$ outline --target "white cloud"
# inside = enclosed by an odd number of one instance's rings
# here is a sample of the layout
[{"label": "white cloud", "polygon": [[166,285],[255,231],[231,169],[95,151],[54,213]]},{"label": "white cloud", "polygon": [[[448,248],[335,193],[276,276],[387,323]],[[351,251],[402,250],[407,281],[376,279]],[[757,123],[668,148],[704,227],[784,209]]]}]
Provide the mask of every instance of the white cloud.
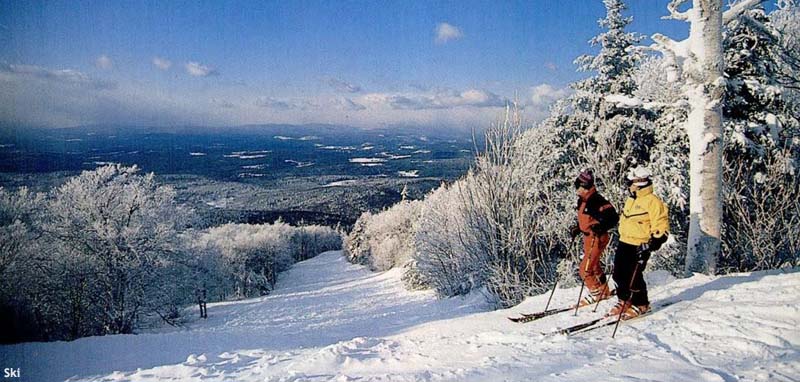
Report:
[{"label": "white cloud", "polygon": [[217,75],[219,74],[217,70],[211,67],[201,64],[197,62],[189,62],[185,64],[185,68],[188,74],[198,77],[205,77]]},{"label": "white cloud", "polygon": [[358,103],[349,98],[341,98],[333,102],[336,106],[342,110],[351,111],[362,111],[368,109],[363,105]]},{"label": "white cloud", "polygon": [[106,90],[116,88],[116,82],[97,79],[79,71],[71,69],[66,69],[54,70],[32,65],[0,64],[0,73],[11,77],[10,80],[24,82],[38,81],[48,83],[57,83],[85,89]]},{"label": "white cloud", "polygon": [[435,40],[437,44],[444,44],[452,40],[460,39],[463,35],[462,31],[457,27],[447,23],[443,22],[438,24],[436,30],[436,38]]},{"label": "white cloud", "polygon": [[356,93],[361,92],[362,88],[358,85],[349,83],[343,80],[336,78],[330,78],[327,83],[333,88],[338,91],[352,93]]},{"label": "white cloud", "polygon": [[257,97],[255,104],[259,107],[285,111],[290,110],[306,110],[315,106],[312,102],[302,99],[284,99],[269,97]]},{"label": "white cloud", "polygon": [[456,90],[435,88],[425,91],[409,88],[403,92],[370,93],[352,96],[332,95],[318,95],[303,97],[291,97],[278,93],[265,96],[256,89],[225,83],[189,90],[162,84],[133,81],[114,82],[102,81],[79,71],[68,69],[53,69],[27,65],[13,65],[0,63],[0,88],[14,90],[0,93],[0,123],[15,123],[21,126],[39,126],[62,127],[95,124],[109,124],[153,126],[229,126],[272,123],[287,124],[325,123],[367,127],[391,126],[398,125],[464,129],[486,127],[502,114],[506,98],[479,88]]},{"label": "white cloud", "polygon": [[212,98],[211,102],[217,106],[221,108],[230,109],[234,108],[237,106],[235,104],[227,100],[222,99]]},{"label": "white cloud", "polygon": [[156,56],[152,60],[152,64],[161,70],[167,70],[172,66],[172,62],[164,58]]},{"label": "white cloud", "polygon": [[555,71],[558,70],[558,67],[555,63],[551,62],[546,62],[544,66],[549,70],[551,71]]},{"label": "white cloud", "polygon": [[548,84],[540,84],[540,85],[532,87],[530,91],[531,96],[530,98],[531,104],[535,106],[548,105],[570,93],[569,88],[563,88],[557,89]]},{"label": "white cloud", "polygon": [[469,89],[464,91],[446,90],[440,90],[436,92],[416,93],[375,93],[369,94],[361,98],[361,103],[387,107],[397,110],[417,110],[440,109],[450,109],[458,107],[488,108],[505,106],[508,100],[493,93],[488,91],[475,89]]},{"label": "white cloud", "polygon": [[96,59],[95,62],[96,67],[100,69],[107,70],[112,68],[113,64],[111,60],[107,55],[103,54]]},{"label": "white cloud", "polygon": [[84,73],[69,69],[51,69],[28,65],[16,65],[0,64],[0,83],[14,90],[10,92],[0,91],[0,122],[11,122],[22,126],[66,127],[91,124],[129,124],[158,126],[184,124],[208,124],[219,123],[220,119],[208,114],[208,109],[195,97],[185,96],[177,97],[160,89],[133,83],[120,83],[98,80]]}]

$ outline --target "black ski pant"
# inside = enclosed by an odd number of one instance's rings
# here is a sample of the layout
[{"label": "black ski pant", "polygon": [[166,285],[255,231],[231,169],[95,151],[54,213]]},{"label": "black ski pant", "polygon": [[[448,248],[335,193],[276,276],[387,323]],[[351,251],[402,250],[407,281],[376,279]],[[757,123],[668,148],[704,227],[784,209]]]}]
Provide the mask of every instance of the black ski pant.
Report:
[{"label": "black ski pant", "polygon": [[[613,279],[617,286],[617,296],[622,301],[627,301],[630,297],[632,305],[644,305],[649,304],[647,290],[643,275],[643,272],[647,262],[646,258],[637,268],[639,257],[636,246],[619,241],[616,251],[614,261]],[[636,269],[636,274],[633,273]]]}]

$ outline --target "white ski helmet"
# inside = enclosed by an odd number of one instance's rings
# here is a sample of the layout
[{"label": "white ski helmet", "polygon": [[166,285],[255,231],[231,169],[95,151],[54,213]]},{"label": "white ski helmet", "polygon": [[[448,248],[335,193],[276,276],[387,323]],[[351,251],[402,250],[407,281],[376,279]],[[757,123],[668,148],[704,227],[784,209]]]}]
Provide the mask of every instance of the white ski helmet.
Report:
[{"label": "white ski helmet", "polygon": [[627,179],[634,183],[631,183],[640,187],[646,186],[650,183],[650,179],[652,175],[650,171],[646,167],[641,166],[634,168],[630,169],[627,174]]}]

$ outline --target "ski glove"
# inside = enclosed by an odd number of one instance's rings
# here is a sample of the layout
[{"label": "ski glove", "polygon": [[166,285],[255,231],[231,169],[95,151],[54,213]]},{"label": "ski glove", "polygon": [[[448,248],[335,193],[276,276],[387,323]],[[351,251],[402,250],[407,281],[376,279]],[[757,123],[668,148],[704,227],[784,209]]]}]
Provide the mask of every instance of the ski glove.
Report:
[{"label": "ski glove", "polygon": [[639,245],[637,249],[638,260],[640,264],[646,262],[649,258],[652,251],[657,251],[667,240],[667,235],[666,233],[660,237],[653,237],[646,243]]},{"label": "ski glove", "polygon": [[665,233],[660,237],[651,237],[651,238],[648,244],[649,244],[650,250],[655,251],[661,248],[661,247],[667,240],[667,234]]},{"label": "ski glove", "polygon": [[580,227],[577,225],[575,225],[570,227],[569,232],[571,239],[575,239],[576,236],[581,233]]}]

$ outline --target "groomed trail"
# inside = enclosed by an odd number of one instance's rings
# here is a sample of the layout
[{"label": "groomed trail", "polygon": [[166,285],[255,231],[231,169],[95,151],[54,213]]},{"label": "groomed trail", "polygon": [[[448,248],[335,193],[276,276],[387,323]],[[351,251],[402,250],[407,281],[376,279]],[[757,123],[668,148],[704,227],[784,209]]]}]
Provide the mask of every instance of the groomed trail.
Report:
[{"label": "groomed trail", "polygon": [[[147,333],[84,338],[70,342],[34,343],[0,346],[0,367],[19,367],[24,381],[485,381],[800,381],[800,272],[793,270],[711,277],[701,275],[677,280],[658,272],[648,275],[651,301],[679,301],[640,320],[622,324],[615,339],[610,338],[612,327],[573,336],[545,336],[540,334],[596,317],[609,309],[613,301],[603,302],[597,312],[564,313],[525,324],[510,323],[505,317],[543,309],[547,295],[532,297],[513,309],[492,311],[480,294],[438,301],[431,291],[411,292],[403,289],[400,270],[374,274],[360,266],[347,263],[340,252],[328,252],[298,264],[279,278],[277,289],[268,297],[208,305],[209,319],[190,321],[185,328],[165,328]],[[573,304],[578,288],[556,290],[553,306]]]}]

